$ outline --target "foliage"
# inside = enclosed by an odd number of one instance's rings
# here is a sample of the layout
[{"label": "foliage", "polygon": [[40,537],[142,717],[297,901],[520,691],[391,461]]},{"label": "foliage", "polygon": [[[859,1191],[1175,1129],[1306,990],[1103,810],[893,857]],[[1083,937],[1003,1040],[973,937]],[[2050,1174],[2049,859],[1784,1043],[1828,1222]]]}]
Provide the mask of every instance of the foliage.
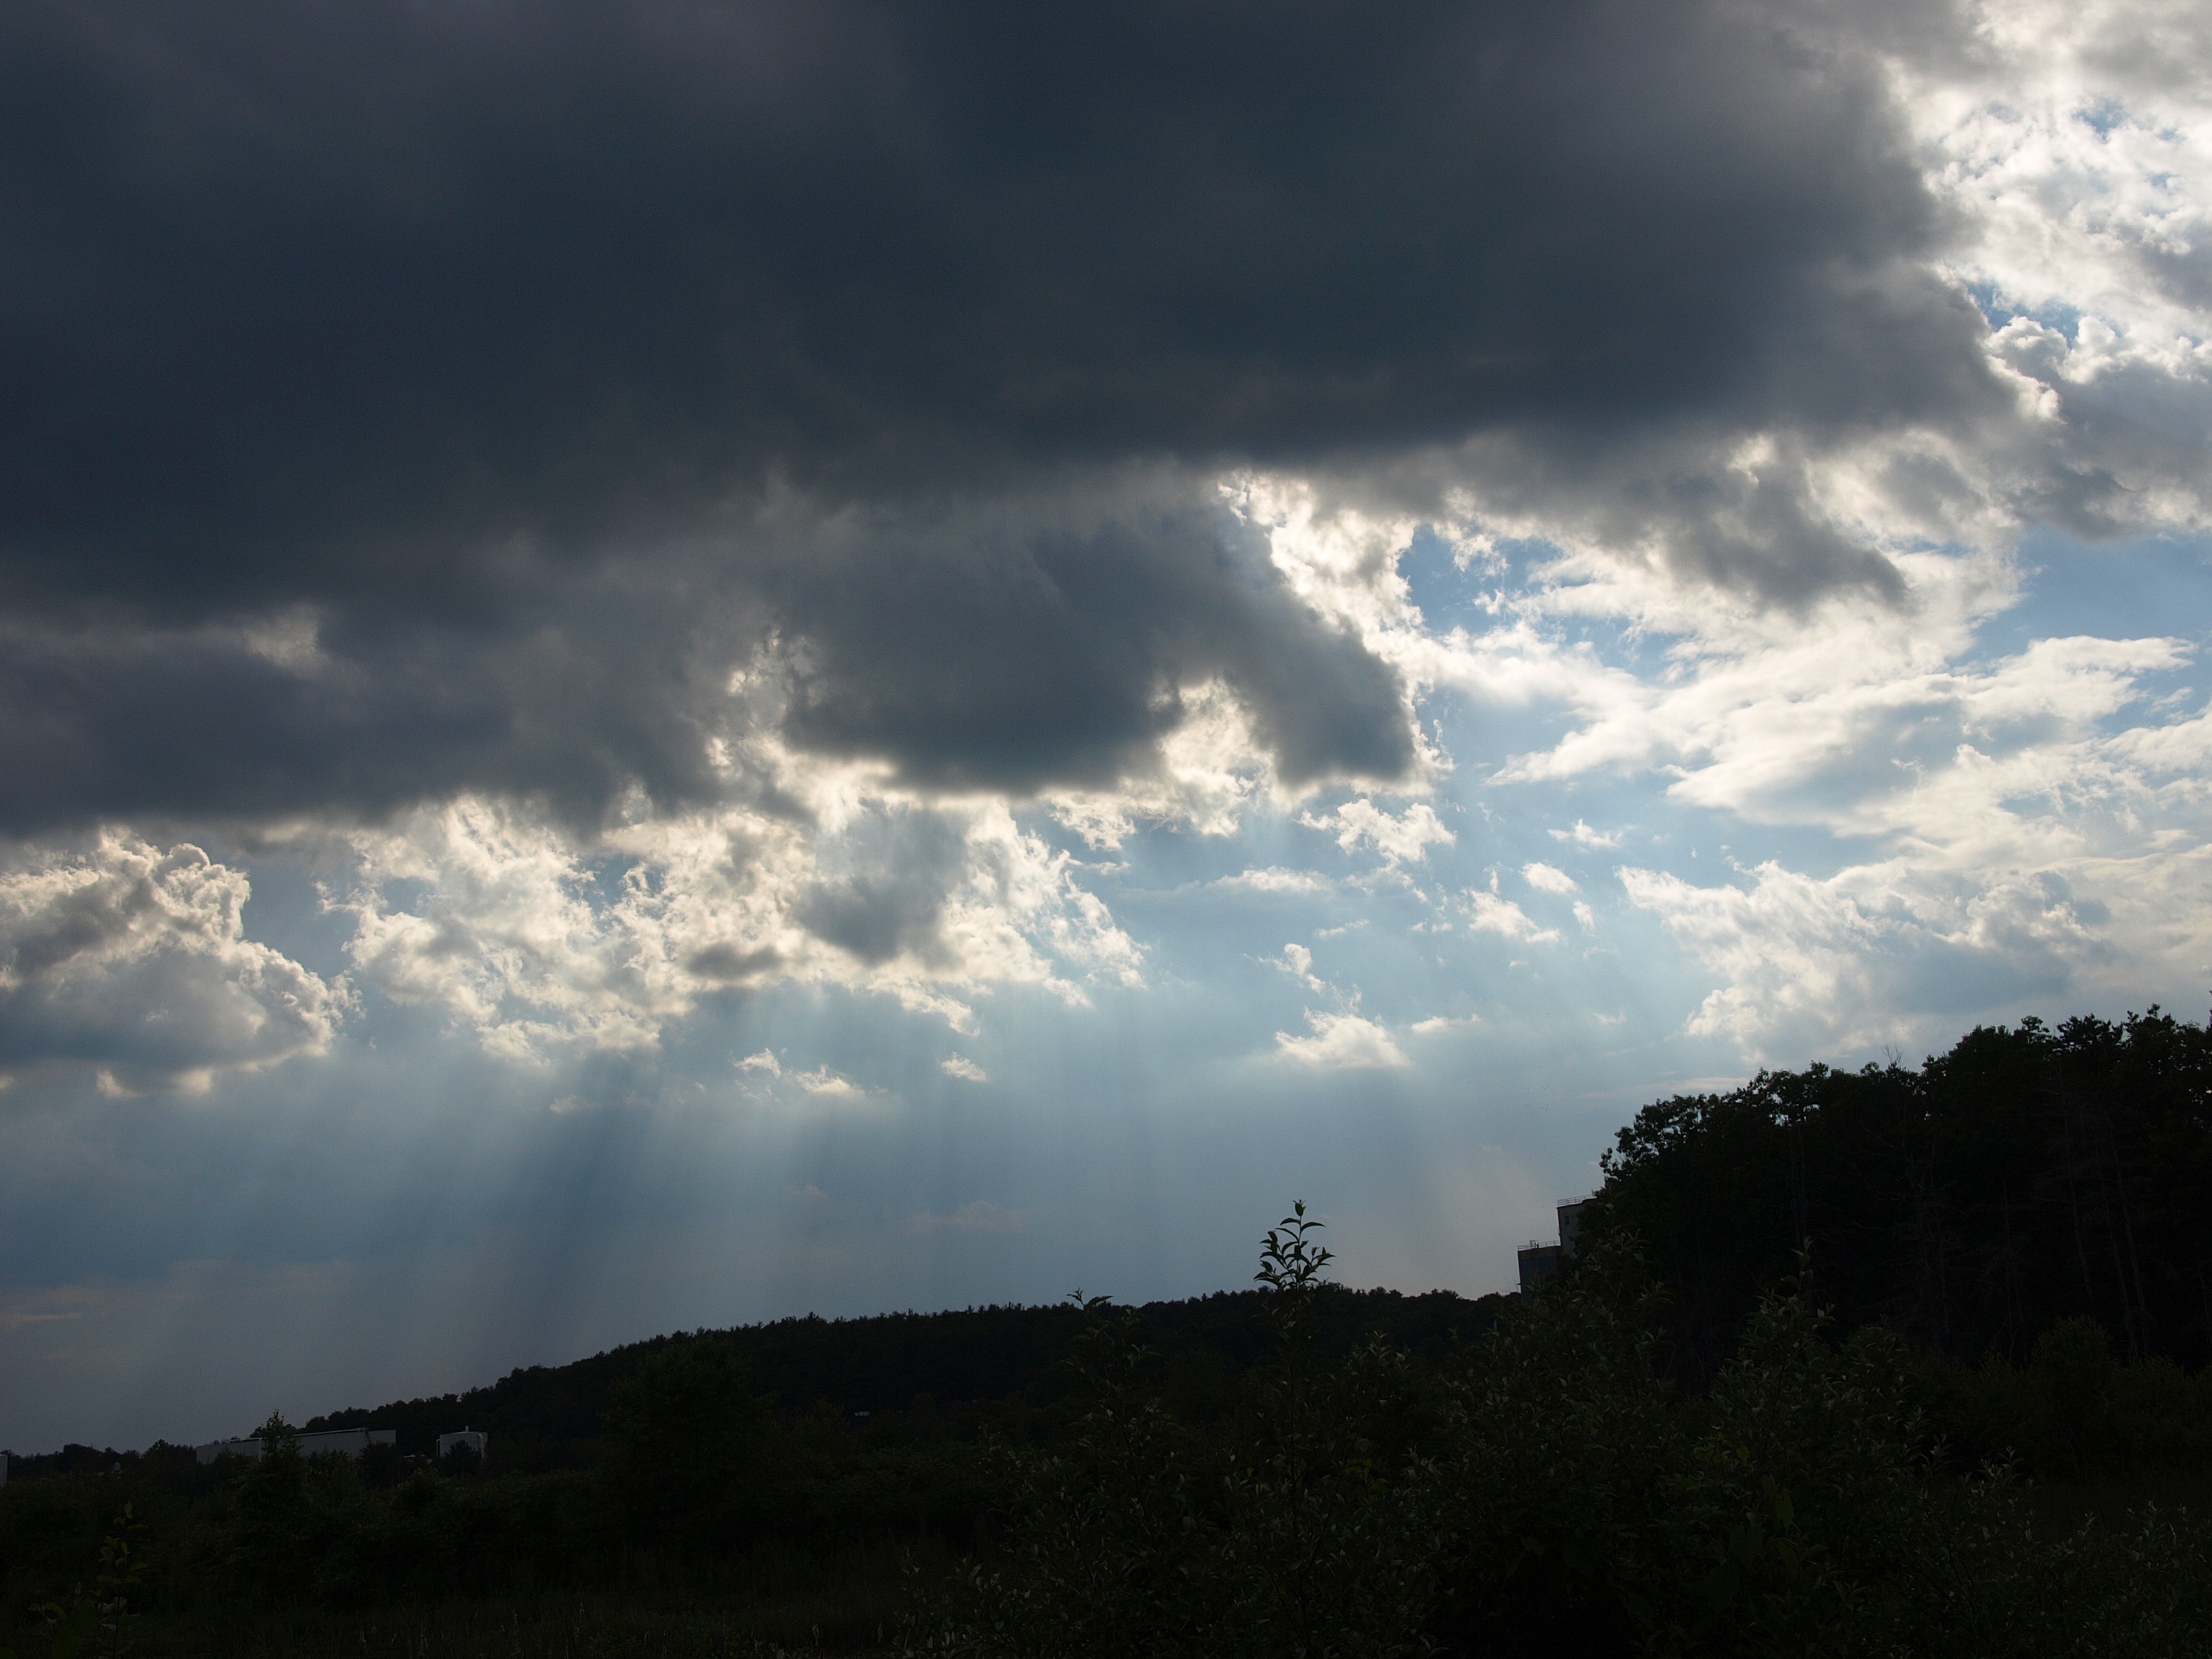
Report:
[{"label": "foliage", "polygon": [[785,1480],[774,1464],[773,1401],[750,1393],[743,1364],[727,1341],[698,1336],[662,1346],[617,1388],[607,1422],[621,1455],[616,1472],[630,1537],[684,1550],[725,1550],[758,1526],[760,1511]]},{"label": "foliage", "polygon": [[910,1651],[938,1655],[1030,1656],[1214,1654],[1389,1655],[1411,1649],[1422,1603],[1419,1513],[1373,1434],[1414,1388],[1407,1357],[1380,1344],[1364,1344],[1325,1370],[1316,1364],[1317,1326],[1328,1292],[1320,1276],[1330,1260],[1301,1203],[1264,1240],[1259,1279],[1267,1286],[1260,1316],[1275,1342],[1271,1359],[1250,1373],[1245,1407],[1223,1433],[1207,1434],[1176,1419],[1144,1384],[1154,1352],[1142,1342],[1139,1316],[1101,1297],[1072,1297],[1085,1321],[1074,1363],[1088,1407],[1070,1443],[1049,1450],[995,1447],[1012,1534],[1000,1562],[973,1568],[958,1593],[906,1632]]},{"label": "foliage", "polygon": [[1915,1072],[1896,1064],[1857,1072],[1765,1073],[1730,1094],[1674,1097],[1642,1109],[1603,1160],[1607,1179],[1582,1222],[1586,1233],[1613,1229],[1650,1243],[1655,1267],[1674,1291],[1672,1366],[1700,1384],[1714,1376],[1759,1296],[1809,1244],[1844,1325],[1886,1324],[1921,1347],[1970,1363],[1993,1351],[2016,1366],[2028,1362],[2039,1334],[2066,1318],[2090,1319],[2115,1334],[2127,1359],[2163,1356],[2192,1370],[2212,1361],[2212,1234],[2202,1224],[2212,1182],[2212,1036],[2154,1008],[2117,1024],[2090,1018],[1976,1030]]},{"label": "foliage", "polygon": [[[117,1659],[131,1650],[137,1618],[131,1607],[131,1597],[137,1592],[148,1566],[138,1544],[147,1528],[135,1517],[133,1506],[127,1503],[100,1544],[96,1571],[90,1583],[74,1584],[67,1600],[53,1600],[32,1609],[43,1621],[50,1659],[76,1659],[81,1655]],[[0,1659],[15,1659],[12,1650],[0,1650]]]},{"label": "foliage", "polygon": [[1300,1201],[1263,1240],[1258,1279],[1270,1288],[1261,1313],[1277,1345],[1273,1359],[1250,1374],[1251,1407],[1241,1422],[1225,1487],[1227,1521],[1218,1562],[1219,1595],[1243,1652],[1304,1656],[1398,1653],[1413,1646],[1428,1571],[1419,1535],[1426,1518],[1413,1502],[1418,1466],[1386,1452],[1383,1425],[1407,1413],[1417,1389],[1407,1355],[1379,1341],[1364,1343],[1326,1369],[1316,1350],[1316,1322],[1325,1300],[1322,1273],[1334,1257],[1310,1237],[1317,1227]]},{"label": "foliage", "polygon": [[1980,1459],[2013,1462],[2034,1479],[2076,1484],[2151,1475],[2212,1476],[2212,1370],[2191,1376],[2170,1359],[2156,1355],[2130,1362],[2115,1355],[2111,1334],[2095,1322],[2077,1316],[2060,1322],[2038,1337],[2026,1367],[2014,1367],[1993,1352],[1978,1366],[1929,1358],[1917,1366],[1920,1396],[1930,1415],[1964,1451]]},{"label": "foliage", "polygon": [[1300,1351],[1299,1327],[1327,1260],[1300,1208],[1267,1237],[1261,1261],[1276,1358],[1250,1374],[1246,1407],[1224,1437],[1194,1431],[1146,1395],[1134,1320],[1095,1297],[1083,1304],[1090,1408],[1072,1448],[1050,1454],[1002,1449],[1010,1494],[1006,1547],[907,1630],[907,1652],[945,1656],[1353,1655],[1407,1652],[1868,1656],[1943,1650],[1964,1656],[2107,1651],[2105,1632],[2128,1630],[2130,1652],[2201,1652],[2212,1638],[2212,1567],[2204,1527],[2154,1511],[2055,1537],[2040,1532],[2005,1469],[1956,1469],[1928,1426],[1912,1356],[1895,1334],[1870,1327],[1841,1337],[1813,1297],[1808,1267],[1761,1299],[1709,1391],[1688,1395],[1666,1373],[1663,1293],[1623,1242],[1601,1243],[1571,1271],[1497,1324],[1429,1389],[1405,1356],[1374,1343],[1316,1368]]},{"label": "foliage", "polygon": [[274,1411],[256,1432],[263,1450],[239,1485],[232,1515],[230,1562],[240,1589],[264,1600],[278,1599],[302,1571],[319,1538],[326,1534],[328,1505],[314,1504],[307,1462],[301,1452],[299,1433]]}]

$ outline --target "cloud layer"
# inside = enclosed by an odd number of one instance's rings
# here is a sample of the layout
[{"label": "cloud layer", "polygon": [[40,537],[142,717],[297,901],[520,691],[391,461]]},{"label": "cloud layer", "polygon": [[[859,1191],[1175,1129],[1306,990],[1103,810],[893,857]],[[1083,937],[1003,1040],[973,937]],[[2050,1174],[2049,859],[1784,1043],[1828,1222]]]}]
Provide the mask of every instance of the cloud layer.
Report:
[{"label": "cloud layer", "polygon": [[1228,1281],[1285,1194],[1343,1194],[1331,1234],[1407,1287],[1490,1288],[1635,1103],[1778,1065],[1940,1046],[1976,1020],[2197,1003],[2212,970],[2208,871],[2212,89],[2202,6],[2155,0],[1905,6],[1736,0],[928,10],[866,3],[26,4],[0,13],[0,1396],[58,1421],[131,1351],[167,1398],[179,1308],[325,1308],[254,1328],[328,1330],[343,1285],[442,1311],[405,1329],[347,1326],[361,1376],[388,1352],[562,1356],[676,1322],[1057,1294],[1074,1282],[1180,1295]]},{"label": "cloud layer", "polygon": [[[1222,468],[1298,466],[1427,504],[1479,478],[1490,517],[1593,515],[1583,538],[1771,596],[1896,582],[1883,558],[1825,520],[1806,455],[1904,425],[1953,435],[2008,417],[2017,395],[1961,287],[1929,261],[1942,223],[1881,50],[1814,8],[1521,4],[1371,9],[1141,6],[1095,17],[842,6],[355,8],[341,15],[245,3],[191,11],[28,5],[9,15],[5,143],[17,226],[0,329],[13,394],[0,417],[0,585],[13,614],[0,702],[6,820],[24,830],[128,814],[378,813],[471,790],[538,796],[580,823],[636,787],[678,806],[723,799],[728,676],[773,658],[782,736],[818,753],[879,757],[928,787],[1030,790],[1139,781],[1209,682],[1233,693],[1282,780],[1405,779],[1417,759],[1399,676],[1306,604],[1214,491]],[[1788,440],[1748,471],[1725,459],[1767,431]]]}]

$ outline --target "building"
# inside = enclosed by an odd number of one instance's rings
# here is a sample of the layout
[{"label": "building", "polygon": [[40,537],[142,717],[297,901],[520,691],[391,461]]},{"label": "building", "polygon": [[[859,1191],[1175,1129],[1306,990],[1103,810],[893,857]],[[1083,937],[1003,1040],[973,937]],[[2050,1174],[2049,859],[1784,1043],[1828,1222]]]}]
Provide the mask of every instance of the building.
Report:
[{"label": "building", "polygon": [[1587,1197],[1559,1204],[1556,1209],[1560,1248],[1565,1256],[1571,1257],[1575,1255],[1583,1213],[1589,1200]]},{"label": "building", "polygon": [[1559,1242],[1548,1244],[1534,1240],[1516,1253],[1521,1294],[1530,1295],[1558,1273],[1562,1261],[1575,1255],[1583,1212],[1589,1200],[1585,1198],[1562,1203],[1556,1207]]},{"label": "building", "polygon": [[[370,1446],[394,1444],[396,1431],[357,1429],[306,1433],[298,1437],[300,1452],[303,1456],[340,1455],[358,1459]],[[210,1442],[195,1449],[198,1462],[209,1465],[225,1455],[258,1460],[264,1454],[263,1442],[256,1437]]]},{"label": "building", "polygon": [[466,1447],[473,1453],[480,1467],[484,1457],[488,1443],[488,1435],[483,1431],[474,1431],[465,1429],[460,1431],[440,1435],[436,1443],[436,1455],[441,1461],[457,1447]]}]

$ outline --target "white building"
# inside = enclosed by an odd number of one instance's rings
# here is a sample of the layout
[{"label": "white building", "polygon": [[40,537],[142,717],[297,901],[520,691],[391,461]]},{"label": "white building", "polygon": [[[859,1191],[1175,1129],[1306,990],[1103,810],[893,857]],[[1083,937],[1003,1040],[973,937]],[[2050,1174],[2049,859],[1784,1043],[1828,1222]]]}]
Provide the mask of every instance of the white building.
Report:
[{"label": "white building", "polygon": [[486,1432],[465,1430],[439,1436],[436,1443],[436,1455],[442,1460],[456,1446],[466,1446],[472,1450],[481,1465],[489,1439]]},{"label": "white building", "polygon": [[[339,1455],[358,1459],[371,1445],[395,1443],[396,1431],[356,1429],[307,1433],[298,1436],[300,1453],[304,1456]],[[195,1449],[198,1460],[202,1464],[214,1463],[220,1456],[233,1455],[258,1461],[264,1450],[261,1439],[249,1438],[210,1442]]]}]

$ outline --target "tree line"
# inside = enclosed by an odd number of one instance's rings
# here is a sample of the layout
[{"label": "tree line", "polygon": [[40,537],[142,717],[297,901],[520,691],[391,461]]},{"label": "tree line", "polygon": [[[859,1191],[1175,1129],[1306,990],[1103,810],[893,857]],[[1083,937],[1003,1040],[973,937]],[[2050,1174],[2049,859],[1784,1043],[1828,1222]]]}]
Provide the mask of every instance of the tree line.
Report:
[{"label": "tree line", "polygon": [[2130,1359],[2161,1356],[2197,1369],[2212,1358],[2212,1038],[2155,1007],[2117,1023],[2088,1017],[1976,1030],[1920,1066],[1764,1073],[1734,1092],[1672,1097],[1642,1109],[1603,1159],[1605,1179],[1583,1224],[1641,1238],[1674,1294],[1669,1324],[1679,1368],[1692,1376],[1711,1376],[1758,1297],[1807,1249],[1844,1325],[1881,1324],[1923,1350],[1971,1361],[1992,1353],[2021,1364],[2040,1334],[2064,1319],[2098,1322]]}]

